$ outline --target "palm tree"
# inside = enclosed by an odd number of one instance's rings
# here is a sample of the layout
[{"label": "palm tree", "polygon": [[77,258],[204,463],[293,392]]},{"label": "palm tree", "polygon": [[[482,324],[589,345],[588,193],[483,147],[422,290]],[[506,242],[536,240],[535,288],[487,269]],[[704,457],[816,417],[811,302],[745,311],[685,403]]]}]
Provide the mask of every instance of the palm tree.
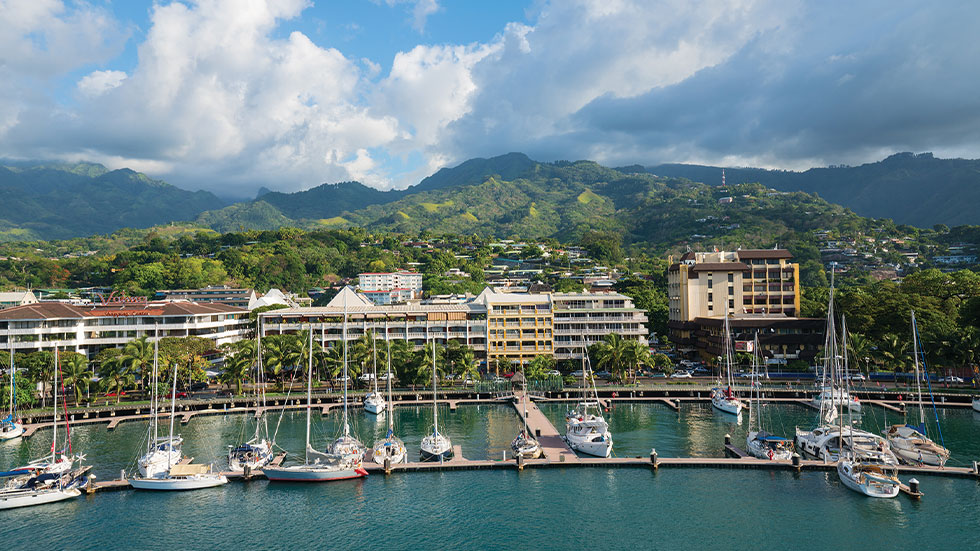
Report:
[{"label": "palm tree", "polygon": [[654,362],[648,346],[643,345],[639,340],[629,340],[625,342],[626,351],[624,359],[632,374],[632,378],[633,384],[636,384],[637,374],[641,366],[652,367]]},{"label": "palm tree", "polygon": [[243,380],[248,378],[253,364],[252,360],[247,353],[237,353],[225,358],[224,368],[220,377],[221,381],[227,384],[235,383],[236,395],[241,395],[241,384]]},{"label": "palm tree", "polygon": [[893,334],[886,334],[883,339],[878,349],[884,364],[897,372],[903,372],[907,370],[910,357],[910,350],[909,341]]},{"label": "palm tree", "polygon": [[81,400],[83,389],[87,392],[91,379],[92,374],[88,366],[88,359],[82,354],[74,353],[62,360],[62,376],[64,384],[73,387],[75,398],[75,403],[78,404]]},{"label": "palm tree", "polygon": [[409,341],[400,339],[391,341],[391,363],[393,371],[400,385],[414,385],[418,377],[417,371],[416,352],[413,345]]},{"label": "palm tree", "polygon": [[124,346],[121,356],[123,361],[128,365],[129,372],[139,377],[142,386],[145,391],[146,383],[149,377],[152,367],[154,351],[154,347],[148,336],[146,335],[130,341]]},{"label": "palm tree", "polygon": [[302,354],[300,348],[297,344],[299,339],[294,335],[273,335],[263,339],[264,352],[263,350],[264,365],[267,374],[271,375],[272,377],[279,378],[284,369],[300,365]]},{"label": "palm tree", "polygon": [[856,362],[859,366],[863,360],[865,366],[864,373],[870,373],[868,363],[873,351],[873,342],[867,337],[859,333],[849,333],[847,347],[849,353],[851,362]]},{"label": "palm tree", "polygon": [[337,341],[324,352],[323,359],[323,366],[325,374],[328,379],[332,390],[334,390],[334,381],[342,374],[343,366],[343,349],[345,345],[342,341]]},{"label": "palm tree", "polygon": [[603,340],[595,346],[596,362],[596,367],[608,370],[612,373],[614,378],[622,380],[622,374],[626,364],[628,352],[627,351],[627,342],[618,333],[612,333],[605,336]]},{"label": "palm tree", "polygon": [[106,376],[101,379],[100,382],[105,392],[115,392],[116,402],[118,405],[120,402],[120,397],[123,391],[129,386],[134,383],[134,376],[125,369],[118,369],[112,371]]},{"label": "palm tree", "polygon": [[535,357],[524,366],[525,377],[527,381],[538,380],[546,378],[546,373],[555,368],[555,359],[550,356],[540,355]]}]

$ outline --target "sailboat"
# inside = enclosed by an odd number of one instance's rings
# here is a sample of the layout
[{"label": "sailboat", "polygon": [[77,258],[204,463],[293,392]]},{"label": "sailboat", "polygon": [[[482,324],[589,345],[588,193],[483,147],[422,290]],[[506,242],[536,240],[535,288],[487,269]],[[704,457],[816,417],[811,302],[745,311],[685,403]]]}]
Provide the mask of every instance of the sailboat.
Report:
[{"label": "sailboat", "polygon": [[452,443],[449,437],[439,432],[438,427],[437,377],[436,364],[436,344],[433,338],[432,345],[432,370],[433,392],[433,432],[422,439],[420,447],[420,459],[425,462],[449,460],[453,458],[454,454]]},{"label": "sailboat", "polygon": [[[392,464],[402,463],[407,461],[407,451],[403,441],[394,435],[394,411],[393,406],[388,413],[388,428],[385,438],[375,443],[372,452],[372,456],[375,463],[383,465],[386,459]],[[392,391],[391,352],[391,346],[388,334],[387,321],[385,327],[385,338],[387,349],[387,384],[388,402],[393,404]]]},{"label": "sailboat", "polygon": [[720,386],[712,389],[711,394],[712,405],[720,411],[734,415],[739,415],[743,406],[741,401],[735,394],[733,390],[734,383],[732,371],[733,355],[731,347],[731,338],[729,326],[729,317],[726,313],[724,324],[724,331],[725,351],[726,357],[725,362],[726,380],[724,388]]},{"label": "sailboat", "polygon": [[0,489],[0,510],[17,508],[61,501],[79,496],[88,481],[85,474],[91,467],[81,467],[73,469],[75,462],[81,463],[83,456],[65,455],[71,453],[70,428],[67,421],[67,407],[64,408],[66,423],[66,449],[58,451],[58,380],[60,369],[58,350],[55,349],[53,417],[51,455],[4,473],[0,473],[0,477],[11,479]]},{"label": "sailboat", "polygon": [[[814,458],[832,462],[837,462],[843,458],[845,449],[850,451],[853,458],[888,465],[897,465],[897,458],[889,449],[888,442],[883,437],[853,427],[851,423],[844,425],[837,422],[845,409],[850,414],[856,410],[826,399],[821,405],[818,417],[818,426],[809,431],[796,429],[795,440],[796,446],[801,452]],[[843,356],[839,355],[834,309],[834,289],[832,273],[828,307],[823,374],[824,383],[847,394],[847,379],[843,377],[847,362],[846,337],[846,319],[842,321]],[[844,365],[839,362],[843,357]]]},{"label": "sailboat", "polygon": [[[758,355],[759,349],[758,334],[754,340],[752,373],[753,389],[750,395],[749,420],[749,430],[746,440],[747,451],[751,455],[760,459],[779,460],[792,460],[793,446],[792,440],[784,437],[774,435],[763,429],[764,418],[761,406],[761,383],[757,380],[758,370]],[[753,431],[753,411],[755,415],[757,429]]]},{"label": "sailboat", "polygon": [[[582,400],[575,409],[566,414],[566,432],[565,439],[571,449],[580,452],[590,455],[607,458],[611,456],[613,440],[607,423],[599,412],[599,401],[592,374],[591,366],[588,362],[588,350],[583,346],[583,362]],[[587,393],[587,383],[592,392],[591,401]],[[595,408],[595,414],[590,413],[591,408]]]},{"label": "sailboat", "polygon": [[310,351],[307,378],[306,430],[305,457],[303,464],[281,467],[272,467],[266,466],[263,470],[264,475],[271,481],[312,482],[323,482],[359,478],[367,475],[367,471],[363,468],[361,455],[353,454],[345,454],[341,455],[319,452],[310,445],[312,387],[312,328],[311,326],[309,343]]},{"label": "sailboat", "polygon": [[[900,424],[892,425],[885,433],[891,448],[902,462],[914,465],[929,465],[943,467],[951,455],[948,449],[929,438],[926,431],[919,366],[919,354],[920,354],[915,314],[914,309],[911,316],[912,320],[914,367],[919,409],[919,425]],[[942,437],[940,428],[940,438]]]},{"label": "sailboat", "polygon": [[[826,354],[821,373],[821,382],[820,391],[812,400],[813,405],[822,412],[832,410],[836,411],[845,406],[851,413],[860,413],[862,409],[860,401],[856,397],[852,397],[842,384],[830,376],[830,362],[836,360]],[[829,350],[830,339],[836,339],[836,333],[828,331],[825,341],[825,350]],[[834,269],[831,270],[830,301],[833,302],[834,286]],[[847,379],[846,371],[840,373],[838,378],[842,380]],[[828,328],[830,325],[830,314],[828,310]]]},{"label": "sailboat", "polygon": [[[373,391],[367,394],[364,399],[364,409],[369,413],[377,415],[383,412],[387,406],[383,395],[379,392],[378,385],[376,338],[372,333],[373,378]],[[386,338],[387,341],[387,333]]]},{"label": "sailboat", "polygon": [[[250,470],[260,469],[272,460],[274,443],[269,438],[268,423],[265,414],[265,389],[263,383],[264,372],[262,362],[261,338],[262,334],[262,320],[259,316],[258,323],[258,332],[256,342],[257,352],[256,365],[256,397],[263,409],[260,418],[256,421],[255,432],[251,439],[236,446],[229,446],[228,463],[230,471],[243,471],[246,467]],[[260,436],[260,431],[263,426],[265,430],[265,437]],[[243,433],[247,422],[247,415],[243,424]]]},{"label": "sailboat", "polygon": [[9,409],[7,414],[0,422],[0,440],[9,440],[20,437],[24,433],[24,429],[23,425],[17,417],[16,400],[16,387],[14,359],[14,350],[8,330],[9,360],[10,385],[9,390]]},{"label": "sailboat", "polygon": [[170,466],[178,464],[182,461],[182,439],[179,435],[175,437],[172,433],[166,437],[160,437],[158,428],[159,398],[158,382],[159,374],[158,366],[159,350],[159,338],[158,329],[154,330],[154,353],[152,377],[153,384],[151,402],[152,420],[148,428],[147,447],[146,453],[137,461],[139,475],[144,478],[158,478],[164,476],[169,472]]},{"label": "sailboat", "polygon": [[348,383],[349,379],[347,366],[348,358],[347,327],[347,318],[346,297],[345,295],[344,308],[344,314],[342,334],[343,350],[343,417],[342,421],[343,429],[343,434],[331,443],[329,453],[336,455],[356,455],[362,459],[367,450],[365,446],[350,432],[350,428],[348,406]]},{"label": "sailboat", "polygon": [[[155,457],[163,457],[167,459],[166,469],[159,468],[163,465],[156,462],[145,465],[152,468],[153,476],[142,475],[145,469],[144,465],[140,465],[141,476],[134,477],[129,480],[130,485],[136,489],[147,490],[170,491],[202,489],[227,484],[228,480],[223,474],[213,472],[213,466],[180,461],[173,464],[174,450],[172,445],[166,446],[174,442],[175,405],[178,367],[175,362],[170,412],[170,424],[169,435],[165,441],[164,447],[159,446],[160,439],[155,439],[158,445],[151,451],[150,455],[160,452]],[[158,340],[155,340],[155,353],[154,370],[156,373]],[[156,433],[158,412],[155,406],[153,425]],[[156,393],[156,385],[154,380],[154,393]]]},{"label": "sailboat", "polygon": [[532,433],[527,423],[527,404],[528,400],[527,389],[527,382],[524,370],[524,366],[522,362],[521,367],[521,376],[524,380],[523,413],[523,426],[520,432],[511,443],[511,447],[516,457],[523,457],[526,459],[535,459],[539,458],[544,454],[539,442],[532,435]]},{"label": "sailboat", "polygon": [[[845,486],[854,491],[870,497],[885,498],[893,498],[897,496],[900,490],[901,483],[897,476],[897,465],[887,462],[884,455],[861,453],[855,441],[855,432],[853,428],[846,436],[848,446],[844,445],[845,436],[844,423],[844,416],[843,411],[838,418],[838,430],[840,435],[840,457],[836,467],[840,479]],[[841,378],[841,385],[846,391],[847,383],[847,378]],[[846,321],[842,321],[842,330],[846,336]],[[846,351],[846,340],[842,342]],[[848,418],[852,413],[848,412]]]}]

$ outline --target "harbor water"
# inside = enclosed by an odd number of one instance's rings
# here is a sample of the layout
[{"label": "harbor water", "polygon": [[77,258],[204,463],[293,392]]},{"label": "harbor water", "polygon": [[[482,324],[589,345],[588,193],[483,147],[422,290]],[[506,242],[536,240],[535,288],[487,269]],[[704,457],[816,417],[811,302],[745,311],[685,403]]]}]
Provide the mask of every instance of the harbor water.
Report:
[{"label": "harbor water", "polygon": [[[341,549],[372,545],[399,548],[503,549],[507,548],[702,549],[723,545],[732,549],[769,548],[818,549],[980,549],[980,485],[970,479],[919,476],[924,499],[868,499],[844,488],[834,472],[793,472],[728,469],[568,468],[549,469],[412,472],[318,485],[275,484],[260,480],[186,493],[121,491],[100,493],[57,504],[0,512],[0,538],[6,549]],[[619,456],[645,455],[653,446],[664,456],[720,456],[724,433],[744,442],[747,418],[736,424],[705,405],[684,405],[679,413],[656,404],[619,403],[607,413]],[[521,424],[510,406],[490,405],[440,409],[440,426],[470,459],[498,459]],[[113,478],[134,463],[146,431],[145,423],[128,422],[110,432],[101,424],[74,429],[72,446],[85,453],[100,479]],[[185,455],[224,467],[226,447],[241,435],[245,416],[198,416],[179,429],[185,440]],[[947,443],[960,464],[979,456],[974,436],[980,421],[970,410],[939,410]],[[395,410],[396,429],[414,455],[431,422],[431,408],[411,406]],[[7,467],[50,450],[50,431],[41,431],[27,441],[0,444],[0,465]],[[287,451],[302,451],[306,418],[301,411],[284,415],[277,440]],[[775,431],[813,424],[814,412],[800,406],[771,406]],[[352,428],[367,445],[384,432],[386,423],[353,409]],[[314,443],[319,448],[339,432],[339,411],[317,419]],[[541,404],[561,432],[565,405]],[[867,412],[861,423],[882,424],[880,409],[876,423]],[[279,414],[267,417],[273,431]]]}]

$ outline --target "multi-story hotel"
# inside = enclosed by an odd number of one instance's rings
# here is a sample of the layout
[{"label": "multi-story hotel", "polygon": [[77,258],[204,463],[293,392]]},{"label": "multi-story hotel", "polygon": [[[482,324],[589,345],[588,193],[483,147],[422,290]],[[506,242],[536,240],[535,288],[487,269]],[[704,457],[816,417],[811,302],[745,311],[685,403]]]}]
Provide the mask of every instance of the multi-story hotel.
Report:
[{"label": "multi-story hotel", "polygon": [[421,297],[422,283],[422,273],[404,271],[386,273],[359,273],[358,289],[363,292],[366,297],[376,304],[382,305],[405,301]]},{"label": "multi-story hotel", "polygon": [[91,356],[103,348],[121,347],[131,340],[145,335],[152,336],[158,329],[160,337],[180,337],[195,336],[213,340],[216,346],[241,339],[248,331],[248,312],[245,308],[216,303],[168,302],[146,302],[141,299],[107,299],[99,304],[79,306],[55,302],[44,302],[14,307],[0,311],[0,350],[9,350],[12,346],[16,352],[30,352],[57,349],[74,351]]},{"label": "multi-story hotel", "polygon": [[758,333],[761,347],[769,359],[782,360],[801,359],[810,361],[822,341],[822,321],[797,317],[800,309],[799,265],[790,261],[792,257],[788,250],[775,249],[771,250],[743,250],[724,252],[688,252],[668,268],[669,327],[671,340],[684,352],[696,353],[705,359],[713,359],[724,352],[723,321],[726,315],[737,346],[742,347]]},{"label": "multi-story hotel", "polygon": [[583,343],[593,344],[613,331],[646,344],[645,312],[635,308],[629,298],[617,293],[503,293],[487,288],[480,295],[457,301],[426,302],[414,301],[405,304],[377,305],[347,286],[325,307],[294,308],[269,311],[260,314],[264,334],[292,333],[311,327],[324,345],[342,339],[343,321],[347,317],[347,340],[357,339],[368,330],[391,339],[406,339],[419,348],[432,339],[441,344],[453,339],[474,349],[478,358],[493,370],[501,359],[517,363],[526,362],[539,355],[553,356],[559,359],[581,358]]}]

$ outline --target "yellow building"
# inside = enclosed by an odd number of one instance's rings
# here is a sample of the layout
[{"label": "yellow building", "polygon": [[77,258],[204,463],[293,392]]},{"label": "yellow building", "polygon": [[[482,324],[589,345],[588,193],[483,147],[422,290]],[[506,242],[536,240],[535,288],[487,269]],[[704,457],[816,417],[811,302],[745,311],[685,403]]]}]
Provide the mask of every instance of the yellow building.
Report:
[{"label": "yellow building", "polygon": [[525,363],[539,355],[553,355],[553,315],[551,295],[545,294],[509,293],[498,293],[487,287],[474,301],[486,306],[487,332],[487,360],[492,370],[499,358],[507,359],[514,363]]}]

